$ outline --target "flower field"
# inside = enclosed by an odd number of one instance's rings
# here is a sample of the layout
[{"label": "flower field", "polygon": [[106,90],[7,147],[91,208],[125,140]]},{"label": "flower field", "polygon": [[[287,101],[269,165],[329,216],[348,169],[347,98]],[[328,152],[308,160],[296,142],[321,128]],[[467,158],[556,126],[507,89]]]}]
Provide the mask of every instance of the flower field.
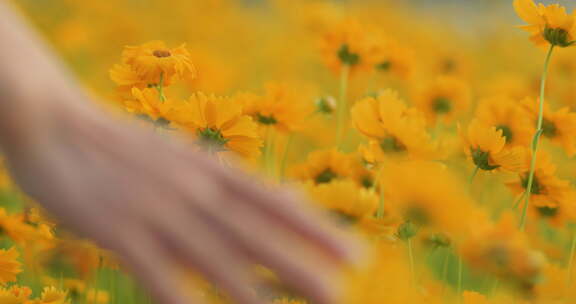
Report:
[{"label": "flower field", "polygon": [[[341,304],[428,303],[576,303],[576,85],[576,11],[558,4],[539,4],[532,0],[488,1],[454,7],[437,2],[383,1],[274,0],[264,1],[216,0],[165,1],[149,0],[55,1],[13,0],[68,64],[94,99],[113,114],[152,128],[161,135],[181,134],[194,140],[196,150],[207,151],[224,166],[240,168],[261,178],[266,187],[291,187],[344,228],[364,239],[369,248],[361,264],[342,270],[342,283],[333,287]],[[3,167],[0,182],[0,304],[124,304],[153,302],[111,253],[67,231],[17,188]],[[282,285],[272,272],[257,266],[266,286],[253,290],[272,304],[312,303]],[[216,287],[192,274],[189,282],[201,287],[206,303],[231,303]]]}]

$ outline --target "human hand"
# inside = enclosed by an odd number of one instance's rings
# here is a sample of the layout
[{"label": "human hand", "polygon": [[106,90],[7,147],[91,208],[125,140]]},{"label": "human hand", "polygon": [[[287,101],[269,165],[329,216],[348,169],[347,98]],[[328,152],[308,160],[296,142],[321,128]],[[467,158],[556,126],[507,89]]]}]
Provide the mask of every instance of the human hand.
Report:
[{"label": "human hand", "polygon": [[62,104],[61,108],[52,109],[49,121],[34,123],[40,126],[23,139],[3,145],[9,165],[17,182],[22,189],[73,230],[114,251],[117,255],[161,304],[191,303],[185,290],[179,290],[178,274],[183,265],[198,271],[227,294],[236,303],[247,304],[262,303],[252,289],[259,283],[252,270],[253,265],[263,265],[276,272],[287,285],[316,303],[333,303],[332,279],[335,264],[352,260],[355,246],[338,236],[322,216],[300,202],[287,192],[266,190],[245,174],[220,165],[208,155],[191,151],[190,147],[178,138],[166,139],[150,130],[108,117],[98,110],[75,102],[51,103]]}]

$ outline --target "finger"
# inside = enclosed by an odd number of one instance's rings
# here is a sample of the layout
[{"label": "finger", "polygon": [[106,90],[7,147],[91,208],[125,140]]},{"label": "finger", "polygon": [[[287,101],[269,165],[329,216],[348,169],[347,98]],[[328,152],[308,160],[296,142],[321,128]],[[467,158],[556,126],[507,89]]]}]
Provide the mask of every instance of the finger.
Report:
[{"label": "finger", "polygon": [[270,191],[259,185],[235,178],[229,177],[231,196],[242,198],[240,202],[258,207],[264,213],[268,216],[272,217],[276,222],[284,225],[302,237],[317,245],[323,252],[339,261],[354,262],[358,259],[362,251],[362,245],[359,240],[339,229],[334,224],[329,221],[327,217],[318,210],[302,202],[305,201],[296,197],[296,195],[285,190],[276,189],[276,191]]},{"label": "finger", "polygon": [[173,215],[159,223],[155,224],[164,243],[174,257],[186,265],[199,271],[210,281],[225,292],[235,303],[244,304],[258,304],[263,303],[257,296],[252,287],[256,286],[254,276],[249,270],[248,261],[235,249],[223,242],[226,238],[219,234],[194,212],[187,212],[183,211]]},{"label": "finger", "polygon": [[328,304],[333,303],[330,280],[331,271],[328,270],[328,265],[316,260],[314,264],[309,261],[310,256],[298,251],[300,243],[294,241],[280,230],[274,222],[256,215],[248,209],[236,209],[233,213],[223,212],[216,210],[203,210],[207,213],[203,217],[215,222],[214,226],[221,230],[223,235],[229,236],[230,240],[248,256],[255,261],[276,271],[285,282],[296,290],[318,303]]},{"label": "finger", "polygon": [[[253,178],[249,178],[245,173],[232,169],[223,167],[212,159],[201,153],[180,153],[180,157],[189,159],[189,161],[184,161],[180,164],[189,164],[195,168],[190,171],[198,171],[199,167],[215,178],[219,187],[215,187],[209,183],[210,178],[206,178],[204,192],[210,192],[216,197],[221,197],[222,188],[229,192],[228,196],[244,198],[237,201],[251,208],[256,208],[267,215],[274,218],[275,222],[281,224],[314,244],[327,255],[339,261],[356,262],[360,259],[364,247],[360,240],[346,234],[328,221],[328,217],[310,206],[304,204],[291,193],[285,190],[269,191],[259,184],[252,182]],[[185,177],[177,180],[187,180]]]},{"label": "finger", "polygon": [[178,271],[167,255],[150,236],[140,232],[128,234],[129,238],[124,238],[123,244],[119,244],[115,247],[119,253],[124,263],[134,274],[139,279],[143,285],[159,303],[166,304],[202,304],[203,302],[193,296],[191,292],[185,292],[182,287],[182,283],[178,278]]}]

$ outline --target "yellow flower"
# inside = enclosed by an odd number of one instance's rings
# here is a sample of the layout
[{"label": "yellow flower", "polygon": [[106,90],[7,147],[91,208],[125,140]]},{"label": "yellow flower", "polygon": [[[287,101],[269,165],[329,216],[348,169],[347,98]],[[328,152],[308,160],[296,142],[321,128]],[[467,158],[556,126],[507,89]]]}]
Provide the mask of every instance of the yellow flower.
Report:
[{"label": "yellow flower", "polygon": [[6,284],[7,282],[11,282],[16,280],[16,275],[21,272],[21,263],[17,260],[19,255],[17,250],[13,247],[7,250],[0,250],[0,284]]},{"label": "yellow flower", "polygon": [[526,235],[519,231],[510,213],[505,213],[497,225],[487,225],[477,226],[470,234],[467,239],[463,244],[460,251],[464,259],[472,266],[477,269],[497,276],[501,279],[513,284],[522,290],[529,290],[540,278],[545,264],[545,260],[542,254],[531,249]]},{"label": "yellow flower", "polygon": [[463,300],[464,304],[488,304],[492,303],[483,295],[479,293],[470,291],[464,291],[462,297],[463,295]]},{"label": "yellow flower", "polygon": [[146,88],[142,89],[136,88],[132,88],[131,92],[133,98],[125,100],[123,102],[125,109],[129,112],[144,118],[152,120],[157,126],[166,126],[170,124],[169,118],[175,110],[175,103],[171,100],[161,100],[158,91],[153,88]]},{"label": "yellow flower", "polygon": [[296,179],[302,181],[311,181],[317,184],[329,183],[335,180],[350,177],[352,172],[351,161],[350,156],[342,153],[333,148],[329,150],[321,150],[315,151],[309,154],[305,163],[295,166],[292,170],[291,175]]},{"label": "yellow flower", "polygon": [[310,182],[305,185],[306,192],[310,195],[311,199],[330,211],[339,219],[346,223],[357,223],[363,219],[368,218],[373,216],[378,206],[378,195],[371,189],[362,189],[353,180],[337,180],[330,183],[316,184]]},{"label": "yellow flower", "polygon": [[412,50],[401,45],[395,40],[388,38],[380,38],[379,43],[377,43],[375,53],[376,51],[375,60],[376,62],[375,67],[377,71],[384,73],[391,73],[402,79],[408,78],[411,74],[413,70],[414,60]]},{"label": "yellow flower", "polygon": [[484,124],[477,120],[473,120],[470,124],[466,132],[461,132],[464,144],[465,153],[470,157],[476,167],[485,171],[490,171],[500,169],[514,172],[518,172],[526,168],[525,163],[526,155],[525,148],[520,147],[506,148],[506,138],[503,134],[503,130],[489,125]]},{"label": "yellow flower", "polygon": [[352,72],[360,70],[372,69],[376,63],[375,57],[378,53],[373,40],[373,34],[365,27],[353,20],[347,20],[337,25],[336,25],[324,34],[320,43],[320,49],[322,58],[328,67],[335,72],[339,73],[343,66],[348,66]]},{"label": "yellow flower", "polygon": [[425,115],[430,125],[435,125],[437,121],[448,123],[453,121],[458,118],[467,111],[470,105],[471,97],[470,90],[467,84],[457,78],[450,76],[442,76],[420,90],[415,98],[415,104]]},{"label": "yellow flower", "polygon": [[312,113],[312,103],[307,104],[296,90],[295,88],[283,83],[268,83],[265,88],[265,93],[263,96],[247,93],[238,94],[237,97],[244,105],[244,113],[253,117],[254,121],[261,126],[266,127],[270,126],[280,131],[287,132],[291,132],[301,130],[306,118]]},{"label": "yellow flower", "polygon": [[257,131],[257,126],[252,118],[242,113],[242,105],[234,99],[226,97],[219,97],[202,93],[196,93],[191,96],[188,101],[178,105],[177,109],[171,113],[173,114],[168,118],[176,124],[193,133],[203,148],[214,153],[225,153],[231,151],[248,158],[252,158],[259,155],[262,143]]},{"label": "yellow flower", "polygon": [[380,184],[384,193],[384,202],[396,216],[421,228],[431,228],[455,237],[457,239],[462,237],[486,221],[485,215],[475,207],[474,203],[469,197],[460,181],[453,176],[445,167],[438,163],[419,161],[389,163],[381,172],[381,179]]},{"label": "yellow flower", "polygon": [[30,288],[26,287],[22,287],[17,285],[13,285],[8,288],[0,288],[0,303],[5,304],[25,304],[29,303],[29,298],[32,292]]},{"label": "yellow flower", "polygon": [[[551,161],[549,155],[539,151],[531,192],[530,202],[535,215],[553,222],[562,223],[568,218],[574,218],[576,214],[573,202],[576,197],[569,181],[561,179],[556,174],[557,168]],[[519,195],[525,192],[528,179],[528,170],[524,169],[517,179],[507,183],[508,188],[516,195]],[[527,165],[530,160],[526,160]]]},{"label": "yellow flower", "polygon": [[506,147],[521,146],[528,146],[532,139],[535,129],[531,124],[530,120],[521,106],[509,97],[501,96],[497,96],[482,100],[478,107],[476,117],[480,123],[490,127],[494,127],[498,130],[502,131],[502,134],[505,138]]},{"label": "yellow flower", "polygon": [[426,130],[424,118],[416,109],[408,108],[399,98],[397,93],[392,90],[384,90],[377,98],[369,97],[359,101],[354,105],[351,111],[352,121],[355,127],[363,134],[370,138],[368,147],[364,149],[365,155],[370,162],[378,162],[385,158],[385,155],[407,155],[414,158],[425,159],[432,159],[437,156],[436,145],[432,141]]},{"label": "yellow flower", "polygon": [[42,292],[41,295],[39,303],[44,304],[64,304],[69,303],[68,299],[67,298],[67,292],[65,291],[60,290],[52,286],[48,287],[45,287]]},{"label": "yellow flower", "polygon": [[164,86],[168,84],[175,78],[180,79],[186,76],[195,76],[196,72],[195,68],[191,62],[189,53],[184,44],[176,48],[168,48],[163,41],[152,41],[139,46],[126,46],[122,56],[122,64],[114,66],[111,71],[111,78],[121,86],[138,86],[159,85],[161,81]]},{"label": "yellow flower", "polygon": [[[570,111],[570,110],[567,106],[556,111],[554,111],[545,103],[544,111],[542,136],[548,139],[553,143],[560,145],[570,157],[576,155],[576,113]],[[522,102],[523,107],[528,111],[529,118],[532,120],[533,125],[536,125],[539,111],[537,102],[530,98],[525,98]]]},{"label": "yellow flower", "polygon": [[514,0],[514,7],[517,13],[528,25],[522,26],[522,28],[531,34],[530,38],[536,45],[542,45],[547,42],[555,46],[566,47],[571,46],[576,38],[576,15],[567,13],[565,8],[558,4],[553,4],[547,6],[541,3],[537,5],[531,0]]}]

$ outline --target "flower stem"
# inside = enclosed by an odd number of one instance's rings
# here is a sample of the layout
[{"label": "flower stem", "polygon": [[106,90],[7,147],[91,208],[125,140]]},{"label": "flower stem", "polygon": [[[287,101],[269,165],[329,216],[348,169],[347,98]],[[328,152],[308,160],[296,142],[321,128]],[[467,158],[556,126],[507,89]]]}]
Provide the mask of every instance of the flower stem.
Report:
[{"label": "flower stem", "polygon": [[534,180],[534,175],[536,164],[537,150],[539,142],[540,136],[543,131],[543,121],[544,103],[546,82],[550,60],[555,45],[551,44],[546,57],[545,61],[542,75],[540,88],[539,107],[539,111],[537,125],[537,129],[532,141],[532,156],[526,189],[526,196],[524,205],[522,210],[519,227],[522,232],[525,228],[527,211],[531,194],[531,192]]},{"label": "flower stem", "polygon": [[384,217],[384,194],[383,187],[380,182],[381,175],[382,169],[381,169],[377,171],[374,184],[374,189],[379,189],[376,187],[380,186],[379,191],[379,201],[378,208],[376,214],[376,218],[379,219],[383,219]]},{"label": "flower stem", "polygon": [[407,244],[408,253],[409,257],[409,262],[411,277],[413,286],[416,286],[416,279],[414,262],[414,258],[412,242],[412,238],[408,238],[406,242]]},{"label": "flower stem", "polygon": [[471,189],[472,187],[473,182],[475,177],[479,171],[480,169],[480,167],[478,166],[476,166],[472,174],[469,179],[469,181],[468,188]]},{"label": "flower stem", "polygon": [[568,285],[569,287],[572,281],[572,270],[574,259],[574,255],[576,247],[576,233],[574,233],[572,238],[569,255],[569,259],[567,271],[568,273]]},{"label": "flower stem", "polygon": [[274,162],[275,164],[274,157],[274,130],[272,126],[268,126],[266,132],[266,140],[263,158],[264,166],[264,172],[270,177],[274,177]]},{"label": "flower stem", "polygon": [[156,86],[156,88],[157,88],[160,100],[162,102],[166,101],[166,98],[163,91],[164,83],[164,72],[161,72],[160,75],[159,82]]},{"label": "flower stem", "polygon": [[337,143],[338,149],[342,150],[344,142],[345,124],[346,117],[348,106],[347,98],[348,90],[348,85],[350,66],[344,63],[341,70],[340,81],[340,98],[337,107]]},{"label": "flower stem", "polygon": [[462,298],[463,282],[463,262],[462,257],[459,257],[458,260],[458,269],[457,288],[457,295],[460,300],[458,301],[461,302],[462,302]]},{"label": "flower stem", "polygon": [[450,251],[448,250],[447,249],[442,263],[442,271],[441,275],[442,289],[441,294],[444,295],[445,288],[446,282],[447,284],[448,265],[450,255]]},{"label": "flower stem", "polygon": [[294,134],[291,133],[288,137],[285,147],[284,152],[282,157],[282,161],[280,169],[280,177],[282,181],[284,180],[285,176],[286,166],[290,148],[293,140]]}]

